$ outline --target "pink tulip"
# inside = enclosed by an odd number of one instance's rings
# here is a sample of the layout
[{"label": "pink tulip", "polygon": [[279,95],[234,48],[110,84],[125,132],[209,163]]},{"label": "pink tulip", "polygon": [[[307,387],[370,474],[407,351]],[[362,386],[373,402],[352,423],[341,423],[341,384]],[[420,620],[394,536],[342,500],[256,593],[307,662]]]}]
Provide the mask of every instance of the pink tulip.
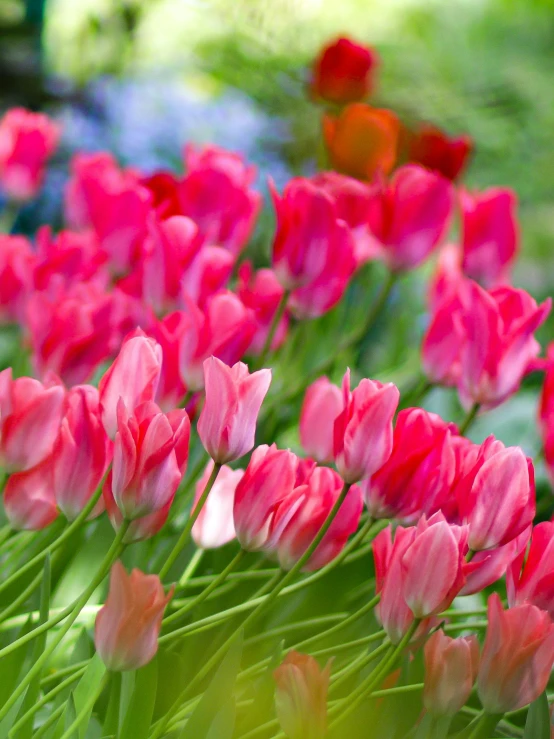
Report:
[{"label": "pink tulip", "polygon": [[157,575],[146,575],[136,568],[128,575],[120,561],[116,561],[111,570],[109,593],[105,604],[98,613],[96,618],[94,639],[97,652],[108,669],[112,671],[136,670],[151,661],[158,649],[158,638],[165,608],[173,595],[174,587],[165,595],[162,583]]},{"label": "pink tulip", "polygon": [[458,387],[460,396],[465,408],[477,403],[489,408],[496,406],[517,391],[531,361],[539,355],[540,347],[533,335],[536,330],[546,319],[550,311],[551,303],[550,298],[539,306],[527,292],[509,287],[499,287],[487,293],[475,283],[469,282],[462,296],[464,304],[463,319],[463,338],[461,344],[461,369]]},{"label": "pink tulip", "polygon": [[544,457],[548,473],[551,479],[554,479],[554,344],[550,344],[547,351],[547,357],[543,385],[540,397],[538,416],[539,424],[539,429],[544,448]]},{"label": "pink tulip", "polygon": [[373,518],[399,518],[406,520],[417,518],[423,513],[430,515],[441,509],[447,516],[451,511],[451,490],[456,476],[457,460],[452,438],[458,432],[454,424],[444,422],[440,417],[419,408],[409,408],[399,412],[394,431],[392,454],[379,471],[363,482],[362,488],[369,513]]},{"label": "pink tulip", "polygon": [[533,528],[529,549],[526,556],[525,547],[515,558],[508,570],[507,579],[508,600],[511,607],[526,603],[530,603],[547,612],[554,620],[554,521],[540,522]]},{"label": "pink tulip", "polygon": [[[52,456],[52,481],[55,498],[58,506],[69,521],[76,518],[98,487],[111,460],[112,453],[111,444],[105,433],[102,423],[98,391],[93,386],[76,386],[70,390],[67,396],[67,406]],[[93,513],[97,515],[102,511],[97,507]]]},{"label": "pink tulip", "polygon": [[519,447],[504,448],[502,443],[490,437],[483,444],[474,466],[458,483],[455,493],[458,500],[459,511],[462,521],[469,526],[469,548],[474,551],[492,549],[505,544],[519,536],[532,522],[535,514],[535,493],[534,472],[531,460],[527,459]]},{"label": "pink tulip", "polygon": [[402,271],[412,269],[422,263],[436,247],[447,231],[453,206],[452,187],[446,179],[417,165],[408,165],[398,169],[391,179],[390,184],[378,183],[374,186],[374,193],[368,215],[370,229],[375,242],[373,251],[392,271]]},{"label": "pink tulip", "polygon": [[291,290],[306,287],[322,276],[337,251],[343,252],[345,239],[344,224],[338,219],[336,205],[330,195],[307,179],[294,178],[287,185],[281,197],[270,182],[270,186],[277,218],[277,228],[273,245],[272,265],[279,280],[285,289]]},{"label": "pink tulip", "polygon": [[174,499],[174,495],[172,495],[165,505],[160,509],[146,515],[135,518],[130,522],[125,520],[115,500],[112,490],[112,472],[111,469],[107,476],[103,489],[103,501],[111,524],[115,532],[119,532],[123,524],[127,523],[127,530],[122,541],[126,544],[136,543],[153,537],[162,529],[166,522]]},{"label": "pink tulip", "polygon": [[274,446],[261,445],[255,449],[243,476],[236,487],[233,513],[234,525],[237,537],[242,547],[249,551],[259,551],[264,549],[270,539],[270,530],[278,505],[293,492],[296,482],[298,459],[291,451],[279,450]]},{"label": "pink tulip", "polygon": [[504,611],[498,593],[493,593],[488,600],[488,626],[482,653],[477,681],[479,698],[485,710],[491,714],[501,714],[521,708],[533,702],[546,688],[554,660],[554,626],[548,614],[533,605],[525,604]]},{"label": "pink tulip", "polygon": [[348,369],[343,379],[343,410],[334,423],[334,450],[335,464],[344,481],[348,483],[353,483],[373,474],[386,462],[392,452],[393,430],[392,423],[399,399],[399,391],[393,383],[384,384],[363,378],[356,389],[350,391],[350,373]]},{"label": "pink tulip", "polygon": [[264,398],[271,382],[271,370],[265,369],[250,374],[247,365],[240,362],[230,368],[215,356],[204,361],[205,391],[205,403],[199,418],[197,427],[199,436],[204,447],[214,461],[221,464],[236,460],[250,451],[254,445],[257,418]]},{"label": "pink tulip", "polygon": [[[331,468],[315,467],[304,483],[297,486],[291,495],[279,505],[272,523],[270,549],[275,549],[281,567],[287,571],[304,555],[326,520],[337,500],[343,487],[343,483],[339,475]],[[363,505],[360,490],[354,485],[349,491],[326,534],[304,567],[308,571],[319,569],[337,557],[345,546],[350,535],[357,530]]]},{"label": "pink tulip", "polygon": [[509,579],[510,565],[526,550],[531,534],[531,524],[523,532],[503,546],[489,550],[476,552],[466,568],[466,582],[460,592],[461,596],[480,593],[486,588],[499,580],[506,574],[508,583]]},{"label": "pink tulip", "polygon": [[107,435],[113,439],[118,428],[118,404],[120,397],[123,401],[129,414],[142,403],[154,400],[160,379],[163,355],[161,347],[157,342],[146,336],[142,330],[138,329],[126,337],[115,360],[102,377],[98,385],[102,410],[102,418]]},{"label": "pink tulip", "polygon": [[51,473],[51,458],[50,456],[36,466],[24,472],[19,472],[11,475],[5,486],[3,499],[4,509],[10,525],[13,529],[37,531],[47,527],[59,516],[53,491]]},{"label": "pink tulip", "polygon": [[517,198],[513,190],[506,188],[491,188],[481,193],[460,192],[460,200],[462,215],[462,240],[463,260],[462,264],[464,273],[484,286],[489,287],[509,282],[511,268],[516,258],[518,249]]},{"label": "pink tulip", "polygon": [[291,651],[274,673],[276,688],[275,694],[276,714],[281,727],[289,739],[323,739],[327,734],[327,697],[331,667],[330,661],[322,671],[316,660],[310,656]]},{"label": "pink tulip", "polygon": [[201,308],[205,307],[210,297],[225,289],[231,277],[235,263],[235,256],[223,247],[211,246],[203,246],[183,276],[181,287],[183,296],[196,302]]},{"label": "pink tulip", "polygon": [[191,301],[187,301],[185,312],[186,326],[183,330],[180,349],[180,368],[181,376],[190,391],[198,391],[204,388],[204,360],[213,355],[230,366],[239,361],[249,347],[256,330],[256,324],[253,312],[232,292],[222,292],[211,297],[202,311]]},{"label": "pink tulip", "polygon": [[466,637],[453,638],[446,636],[442,630],[437,630],[427,641],[424,649],[425,671],[425,678],[423,699],[425,707],[431,714],[441,716],[452,716],[462,709],[469,697],[477,674],[479,663],[479,644],[477,638],[473,635]]},{"label": "pink tulip", "polygon": [[0,324],[5,324],[13,322],[23,322],[27,298],[32,287],[33,271],[35,257],[29,241],[25,237],[1,234],[0,239]]},{"label": "pink tulip", "polygon": [[51,378],[43,384],[37,380],[27,377],[12,380],[12,369],[8,368],[0,372],[0,467],[9,472],[21,472],[29,470],[45,460],[51,453],[56,439],[62,418],[65,395],[64,387],[55,378]]},{"label": "pink tulip", "polygon": [[[274,316],[283,296],[284,290],[272,269],[261,269],[254,271],[251,263],[246,261],[241,264],[238,270],[238,276],[237,295],[245,306],[253,311],[256,324],[256,330],[247,352],[256,355],[260,354],[263,348]],[[275,350],[281,346],[286,337],[289,322],[286,312],[280,320],[272,342],[271,349]]]},{"label": "pink tulip", "polygon": [[[234,470],[224,464],[220,469],[209,495],[192,529],[191,535],[197,546],[206,549],[218,548],[233,540],[236,536],[233,519],[233,512],[235,493],[236,488],[244,473],[241,469]],[[195,507],[205,489],[213,469],[214,462],[210,461],[207,466],[204,473],[196,484]]]},{"label": "pink tulip", "polygon": [[149,329],[148,334],[161,346],[163,358],[159,382],[155,400],[164,411],[177,407],[186,393],[186,387],[180,375],[179,354],[181,342],[188,326],[187,316],[181,311],[175,311],[154,322]]},{"label": "pink tulip", "polygon": [[253,231],[262,202],[261,195],[250,187],[256,176],[256,171],[254,167],[246,165],[239,155],[215,146],[209,146],[198,151],[190,144],[185,151],[187,174],[178,186],[178,195],[181,211],[185,215],[193,219],[197,225],[205,243],[223,247],[237,256],[245,247]]},{"label": "pink tulip", "polygon": [[47,162],[57,147],[60,135],[60,127],[44,114],[34,113],[23,108],[11,108],[0,121],[0,185],[9,199],[20,201],[28,200],[34,197],[42,184]]},{"label": "pink tulip", "polygon": [[458,385],[462,373],[461,358],[462,343],[465,339],[463,327],[463,305],[461,296],[459,291],[454,291],[447,294],[434,308],[422,344],[422,365],[424,373],[432,383],[449,387]]},{"label": "pink tulip", "polygon": [[321,377],[309,386],[306,392],[300,415],[299,431],[301,445],[307,455],[314,458],[321,463],[328,463],[333,461],[333,436],[334,422],[343,409],[343,397],[339,388],[329,381],[328,377]]},{"label": "pink tulip", "polygon": [[101,249],[95,236],[91,231],[77,232],[66,230],[60,231],[54,236],[49,226],[42,226],[36,234],[36,257],[33,273],[33,281],[35,289],[39,290],[56,289],[62,284],[69,288],[77,282],[86,282],[93,279],[98,286],[105,287],[110,277],[104,267],[107,257]]},{"label": "pink tulip", "polygon": [[117,410],[117,432],[114,444],[112,487],[113,497],[124,518],[131,520],[142,517],[160,510],[173,498],[182,477],[190,431],[190,422],[185,411],[177,411],[177,418],[171,419],[162,413],[153,402],[144,403],[136,408],[134,414],[129,414],[123,399],[119,398]]}]

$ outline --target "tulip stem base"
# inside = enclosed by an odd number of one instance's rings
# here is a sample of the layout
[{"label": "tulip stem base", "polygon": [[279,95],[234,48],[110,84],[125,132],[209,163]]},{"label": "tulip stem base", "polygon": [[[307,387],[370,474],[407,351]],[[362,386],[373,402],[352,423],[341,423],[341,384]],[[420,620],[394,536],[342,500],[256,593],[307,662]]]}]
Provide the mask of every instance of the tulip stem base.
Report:
[{"label": "tulip stem base", "polygon": [[466,416],[463,420],[459,427],[459,435],[465,435],[473,423],[478,413],[481,405],[475,402],[468,412]]},{"label": "tulip stem base", "polygon": [[502,717],[502,714],[490,714],[483,712],[475,721],[470,724],[469,731],[465,736],[469,739],[486,739],[491,736],[492,733]]}]

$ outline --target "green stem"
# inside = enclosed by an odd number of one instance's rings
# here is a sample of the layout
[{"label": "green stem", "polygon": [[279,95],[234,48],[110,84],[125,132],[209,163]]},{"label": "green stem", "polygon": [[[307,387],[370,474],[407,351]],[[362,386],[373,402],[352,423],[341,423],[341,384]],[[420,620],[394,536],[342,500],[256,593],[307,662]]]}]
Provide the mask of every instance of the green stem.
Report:
[{"label": "green stem", "polygon": [[[234,582],[240,582],[256,580],[262,580],[274,576],[278,570],[277,568],[266,568],[259,570],[245,570],[230,574],[227,579]],[[176,584],[176,591],[189,589],[207,586],[215,579],[219,577],[219,573],[211,575],[205,575],[191,578],[185,583],[181,584],[181,581]]]},{"label": "green stem", "polygon": [[82,706],[80,711],[74,720],[60,738],[61,739],[71,739],[75,731],[89,715],[95,703],[105,687],[109,677],[108,673],[105,673],[97,689],[92,692]]},{"label": "green stem", "polygon": [[240,625],[231,634],[197,673],[185,690],[181,692],[176,701],[154,731],[151,739],[157,739],[162,736],[165,728],[184,698],[211,670],[219,661],[240,633],[248,627],[266,608],[272,604],[285,587],[308,562],[326,534],[346,497],[352,484],[344,483],[342,490],[329,514],[308,548],[291,569],[278,581],[274,584],[273,588],[262,600]]},{"label": "green stem", "polygon": [[290,291],[285,289],[273,317],[262,349],[254,365],[254,369],[259,369],[264,367],[280,322],[284,314],[290,295]]},{"label": "green stem", "polygon": [[495,714],[488,714],[483,711],[477,720],[467,739],[485,739],[491,735],[502,717],[502,714],[499,715]]},{"label": "green stem", "polygon": [[[333,692],[345,682],[353,675],[358,673],[362,669],[373,662],[379,657],[389,651],[391,646],[390,642],[387,638],[379,647],[368,653],[360,655],[340,670],[335,673],[331,679],[331,692]],[[340,706],[337,703],[337,708]]]},{"label": "green stem", "polygon": [[[129,526],[129,522],[124,522],[116,536],[107,554],[89,585],[69,610],[67,621],[38,659],[32,666],[18,686],[13,690],[9,698],[0,711],[0,721],[2,721],[36,675],[40,673],[44,665],[64,638],[77,618],[80,612],[96,589],[102,582],[109,571],[113,563],[119,556],[124,549],[123,540]],[[29,635],[33,639],[45,630],[42,626],[9,645],[9,652],[29,640]],[[52,623],[46,622],[43,626],[51,627]],[[0,654],[5,653],[8,648],[4,648]]]},{"label": "green stem", "polygon": [[179,556],[186,544],[191,531],[204,505],[220,471],[222,464],[214,463],[213,469],[200,498],[191,511],[189,518],[177,542],[160,571],[159,576],[163,580]]},{"label": "green stem", "polygon": [[197,548],[190,561],[183,573],[178,583],[178,588],[184,588],[187,584],[193,575],[196,569],[200,563],[203,557],[205,549]]},{"label": "green stem", "polygon": [[55,709],[42,725],[34,733],[33,739],[39,739],[45,735],[48,731],[56,722],[62,715],[66,709],[67,705],[64,701],[59,707]]},{"label": "green stem", "polygon": [[474,403],[463,420],[459,427],[459,433],[461,436],[465,435],[473,423],[478,413],[480,408],[480,404]]},{"label": "green stem", "polygon": [[0,530],[0,547],[5,543],[10,536],[12,532],[11,526],[9,524],[5,524]]}]

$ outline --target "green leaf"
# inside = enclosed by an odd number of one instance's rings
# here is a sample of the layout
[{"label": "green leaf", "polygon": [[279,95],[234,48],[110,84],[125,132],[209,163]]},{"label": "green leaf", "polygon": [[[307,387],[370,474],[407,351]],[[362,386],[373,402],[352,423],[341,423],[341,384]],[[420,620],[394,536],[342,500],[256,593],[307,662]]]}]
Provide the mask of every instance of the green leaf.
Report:
[{"label": "green leaf", "polygon": [[[71,726],[77,715],[74,696],[74,692],[73,690],[68,698],[65,710],[59,720],[50,738],[51,739],[60,739],[66,730]],[[71,739],[77,739],[78,733],[76,729]]]},{"label": "green leaf", "polygon": [[232,695],[224,700],[220,710],[216,713],[205,739],[232,739],[234,731],[236,714],[236,705],[234,696]]},{"label": "green leaf", "polygon": [[106,668],[99,656],[96,654],[92,659],[83,675],[73,693],[76,714],[83,718],[75,735],[80,739],[84,739],[89,720],[92,713],[93,705],[89,705],[91,694],[97,694],[106,672]]},{"label": "green leaf", "polygon": [[[48,553],[44,561],[43,574],[40,599],[40,609],[39,625],[48,621],[50,606],[51,574],[51,563],[50,554]],[[42,676],[42,671],[39,671],[29,685],[26,692],[24,700],[17,715],[17,719],[21,718],[37,701],[40,691],[40,683]],[[45,632],[35,639],[32,657],[33,664],[39,659],[43,652],[46,644],[47,632]],[[31,716],[13,736],[19,739],[31,739],[33,731],[34,716]]]},{"label": "green leaf", "polygon": [[[241,633],[232,643],[207,689],[180,734],[178,739],[213,739],[218,735],[212,733],[213,724],[218,720],[218,715],[214,716],[214,707],[223,706],[233,693],[242,653],[243,637]],[[228,720],[229,712],[221,720]],[[233,712],[233,727],[234,725],[234,710]]]},{"label": "green leaf", "polygon": [[103,729],[103,736],[117,736],[119,728],[119,717],[121,697],[121,674],[113,672],[111,675],[109,686],[109,699],[104,720]]},{"label": "green leaf", "polygon": [[551,733],[550,714],[546,692],[543,692],[530,706],[528,711],[523,738],[524,739],[550,739]]},{"label": "green leaf", "polygon": [[117,738],[121,739],[146,739],[148,735],[154,710],[157,689],[158,667],[157,660],[155,659],[135,673],[135,679],[134,690],[126,714],[121,731]]},{"label": "green leaf", "polygon": [[[29,642],[21,646],[0,660],[0,708],[4,705],[12,693],[14,688],[17,683],[22,668],[32,648],[32,642]],[[14,641],[28,633],[33,627],[32,621],[30,617],[13,639]]]}]

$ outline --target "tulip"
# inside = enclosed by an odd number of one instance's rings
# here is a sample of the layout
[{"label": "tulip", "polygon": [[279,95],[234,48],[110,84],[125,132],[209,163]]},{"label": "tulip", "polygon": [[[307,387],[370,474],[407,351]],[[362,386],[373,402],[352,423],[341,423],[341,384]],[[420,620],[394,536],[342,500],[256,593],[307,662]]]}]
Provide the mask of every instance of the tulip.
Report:
[{"label": "tulip", "polygon": [[540,398],[538,413],[539,427],[539,431],[543,442],[544,450],[544,457],[548,473],[551,479],[554,479],[554,344],[550,344],[547,351],[547,357],[545,368],[544,380]]},{"label": "tulip", "polygon": [[135,518],[131,521],[125,520],[115,500],[112,490],[112,472],[111,469],[107,476],[103,489],[103,502],[114,531],[118,533],[123,525],[126,524],[126,531],[122,543],[129,544],[145,540],[153,537],[162,529],[166,522],[174,499],[173,493],[163,507],[149,514]]},{"label": "tulip", "polygon": [[351,484],[375,473],[388,459],[392,450],[393,431],[392,422],[399,400],[399,391],[393,383],[384,384],[363,378],[356,389],[350,391],[350,373],[348,369],[343,379],[343,410],[334,422],[334,452],[335,464],[344,481]]},{"label": "tulip", "polygon": [[[198,547],[205,549],[218,548],[233,540],[236,536],[233,519],[233,512],[235,493],[236,488],[244,473],[241,469],[234,470],[224,464],[220,469],[209,494],[192,528],[192,537]],[[193,508],[197,505],[205,489],[212,474],[214,464],[211,460],[207,466],[204,473],[196,484],[196,491]]]},{"label": "tulip", "polygon": [[461,295],[464,304],[463,321],[463,340],[461,344],[461,370],[458,388],[462,403],[467,409],[476,403],[491,409],[517,391],[531,361],[539,355],[540,347],[533,334],[546,319],[550,311],[552,301],[548,299],[539,306],[527,292],[509,287],[500,287],[487,292],[473,282],[469,282]]},{"label": "tulip", "polygon": [[274,446],[261,445],[255,449],[243,476],[236,487],[233,511],[234,525],[237,537],[243,549],[250,551],[259,551],[264,549],[270,539],[270,530],[278,504],[291,494],[296,484],[296,475],[298,464],[298,458],[291,451],[279,450]]},{"label": "tulip", "polygon": [[[327,519],[338,499],[343,487],[343,483],[339,475],[330,468],[317,467],[312,470],[305,483],[296,487],[292,494],[279,505],[272,523],[270,551],[275,549],[280,566],[286,570],[291,569],[304,555]],[[359,487],[351,487],[322,540],[304,567],[308,571],[316,570],[326,565],[338,556],[344,547],[350,535],[357,530],[363,505]]]},{"label": "tulip", "polygon": [[321,463],[328,463],[333,461],[333,436],[334,422],[343,409],[343,397],[339,388],[329,381],[328,377],[321,377],[308,387],[301,410],[299,428],[301,446],[307,455],[314,458]]},{"label": "tulip", "polygon": [[188,326],[187,316],[181,311],[175,311],[154,322],[149,329],[148,333],[162,349],[163,361],[155,400],[164,411],[177,407],[186,393],[186,387],[181,378],[179,358],[180,345]]},{"label": "tulip", "polygon": [[425,676],[423,700],[426,709],[435,716],[452,716],[460,711],[469,698],[477,674],[479,662],[479,645],[477,639],[474,635],[466,637],[453,638],[446,636],[442,630],[437,630],[427,641],[424,648]]},{"label": "tulip", "polygon": [[205,403],[199,418],[197,427],[199,436],[205,449],[216,463],[222,464],[238,459],[250,451],[254,446],[257,417],[262,403],[271,382],[271,370],[265,369],[250,374],[246,364],[239,362],[230,368],[223,362],[215,357],[211,357],[204,362],[205,388]]},{"label": "tulip", "polygon": [[186,296],[197,303],[199,307],[204,308],[210,297],[225,289],[235,265],[235,259],[234,255],[222,247],[210,246],[204,246],[195,258],[184,274],[181,283],[181,297]]},{"label": "tulip", "polygon": [[96,283],[101,286],[107,284],[109,276],[104,267],[107,257],[101,249],[95,236],[91,231],[77,232],[66,230],[62,230],[54,236],[49,226],[42,226],[36,234],[36,258],[33,271],[33,281],[35,289],[39,290],[56,289],[62,284],[69,288],[78,281],[86,282],[94,278]]},{"label": "tulip", "polygon": [[408,132],[408,157],[410,162],[416,163],[428,169],[436,172],[451,181],[457,180],[465,169],[473,149],[473,142],[470,136],[450,137],[433,124],[423,123],[413,132]]},{"label": "tulip", "polygon": [[178,193],[179,185],[179,181],[173,172],[158,170],[151,175],[140,178],[140,184],[149,191],[152,197],[151,203],[160,219],[164,220],[172,216],[181,214]]},{"label": "tulip", "polygon": [[157,575],[146,575],[136,568],[128,575],[120,561],[116,561],[111,570],[109,592],[105,605],[99,611],[96,618],[94,639],[97,652],[108,669],[112,671],[136,670],[150,662],[156,654],[163,615],[166,606],[173,596],[174,587],[165,595],[162,583]]},{"label": "tulip", "polygon": [[507,582],[509,586],[510,574],[510,566],[526,550],[531,534],[532,527],[530,524],[519,536],[500,547],[490,550],[476,552],[466,568],[466,581],[459,595],[471,595],[481,592],[507,574]]},{"label": "tulip", "polygon": [[533,702],[546,688],[554,660],[554,627],[548,614],[533,605],[525,604],[504,611],[498,594],[493,592],[488,601],[488,626],[482,653],[477,681],[479,698],[486,712],[496,714],[517,710]]},{"label": "tulip", "polygon": [[[111,443],[105,433],[102,423],[98,391],[93,386],[76,386],[70,390],[67,396],[67,407],[54,448],[52,459],[52,481],[55,498],[58,506],[69,521],[76,518],[96,491],[111,460]],[[93,512],[98,515],[101,511],[97,509]]]},{"label": "tulip", "polygon": [[364,98],[373,90],[375,83],[375,76],[379,63],[378,53],[373,49],[355,42],[346,37],[340,37],[325,46],[321,51],[314,64],[313,77],[311,84],[311,91],[315,96],[333,103],[342,104],[355,102]]},{"label": "tulip", "polygon": [[179,358],[181,375],[189,391],[198,391],[204,388],[204,361],[212,355],[231,366],[240,360],[248,348],[256,331],[256,323],[253,311],[246,307],[236,295],[230,291],[220,293],[211,297],[202,311],[191,301],[187,299],[184,314],[185,325],[181,337]]},{"label": "tulip", "polygon": [[462,216],[462,244],[463,258],[462,265],[464,273],[484,286],[489,288],[509,281],[511,269],[516,258],[518,249],[517,200],[515,192],[508,188],[491,188],[481,193],[471,193],[463,190],[460,196]]},{"label": "tulip", "polygon": [[284,732],[289,739],[323,739],[327,734],[327,697],[331,665],[330,661],[322,671],[316,660],[310,656],[291,651],[280,666],[273,672],[276,685],[275,700],[277,717]]},{"label": "tulip", "polygon": [[142,330],[138,329],[126,337],[115,360],[102,377],[98,385],[102,410],[102,419],[106,432],[110,438],[114,439],[118,426],[118,403],[121,398],[130,414],[142,403],[154,400],[157,390],[161,373],[162,361],[162,350],[159,344],[152,339],[147,337]]},{"label": "tulip", "polygon": [[456,454],[452,441],[452,435],[458,432],[454,424],[446,423],[438,416],[419,408],[409,408],[399,412],[394,431],[392,453],[380,470],[362,483],[365,500],[370,516],[374,518],[400,518],[410,520],[424,513],[431,515],[442,508],[446,514],[451,506],[451,491],[456,475]]},{"label": "tulip", "polygon": [[256,169],[246,164],[239,155],[215,146],[210,146],[197,150],[190,144],[185,151],[187,174],[179,185],[178,196],[182,213],[191,218],[198,225],[199,231],[206,244],[224,247],[236,256],[243,250],[253,231],[262,203],[261,195],[250,187],[256,176]]},{"label": "tulip", "polygon": [[29,241],[25,237],[1,234],[0,239],[0,324],[7,324],[13,322],[22,322],[25,314],[25,306],[32,284],[33,270],[35,258]]},{"label": "tulip", "polygon": [[462,521],[469,526],[468,547],[473,551],[488,550],[505,544],[519,536],[532,522],[535,514],[535,493],[534,472],[531,460],[527,459],[520,447],[505,447],[491,436],[483,444],[474,466],[460,481],[455,491]]},{"label": "tulip", "polygon": [[552,574],[554,570],[554,521],[540,522],[533,529],[529,548],[526,559],[525,546],[508,568],[507,579],[508,601],[511,607],[527,603],[534,605],[550,614],[554,620],[554,579]]},{"label": "tulip", "polygon": [[449,387],[456,386],[460,379],[462,373],[461,358],[461,345],[465,338],[462,322],[463,318],[463,304],[459,290],[447,294],[445,298],[435,306],[422,344],[422,364],[425,374],[433,384],[438,384]]},{"label": "tulip", "polygon": [[65,393],[63,386],[54,378],[50,378],[43,384],[37,380],[27,377],[12,379],[12,369],[8,368],[0,372],[0,467],[9,472],[23,472],[35,467],[46,459],[52,451],[59,429],[63,412]]},{"label": "tulip", "polygon": [[400,125],[399,121],[395,114],[388,110],[374,108],[362,103],[354,103],[344,108],[336,118],[326,114],[323,119],[323,133],[328,153],[334,169],[362,180],[371,180],[378,173],[388,174],[396,164]]},{"label": "tulip", "polygon": [[369,226],[376,243],[376,254],[393,272],[413,269],[426,260],[447,232],[453,208],[453,194],[451,184],[441,176],[416,165],[406,165],[397,170],[388,184],[383,180],[375,184],[374,196],[368,212]]},{"label": "tulip", "polygon": [[9,199],[20,201],[29,200],[35,196],[42,183],[47,162],[56,149],[60,135],[60,127],[45,115],[20,108],[11,108],[0,121],[0,185]]},{"label": "tulip", "polygon": [[5,513],[10,525],[13,529],[37,531],[47,527],[59,516],[53,491],[51,473],[51,457],[48,457],[36,466],[26,471],[12,474],[5,485],[3,500]]},{"label": "tulip", "polygon": [[[238,269],[238,276],[237,295],[245,306],[253,311],[256,324],[256,330],[247,351],[252,354],[258,355],[262,352],[274,317],[284,295],[284,290],[272,269],[261,269],[254,271],[251,263],[245,260]],[[282,345],[286,337],[289,321],[286,312],[280,319],[274,335],[270,349],[274,351]]]},{"label": "tulip", "polygon": [[162,413],[153,402],[144,403],[136,408],[134,414],[130,414],[120,397],[117,408],[117,432],[114,444],[112,491],[114,499],[124,518],[130,520],[142,517],[160,510],[173,498],[183,474],[184,461],[190,433],[190,422],[185,411],[177,411],[178,416],[172,425],[169,417]]}]

